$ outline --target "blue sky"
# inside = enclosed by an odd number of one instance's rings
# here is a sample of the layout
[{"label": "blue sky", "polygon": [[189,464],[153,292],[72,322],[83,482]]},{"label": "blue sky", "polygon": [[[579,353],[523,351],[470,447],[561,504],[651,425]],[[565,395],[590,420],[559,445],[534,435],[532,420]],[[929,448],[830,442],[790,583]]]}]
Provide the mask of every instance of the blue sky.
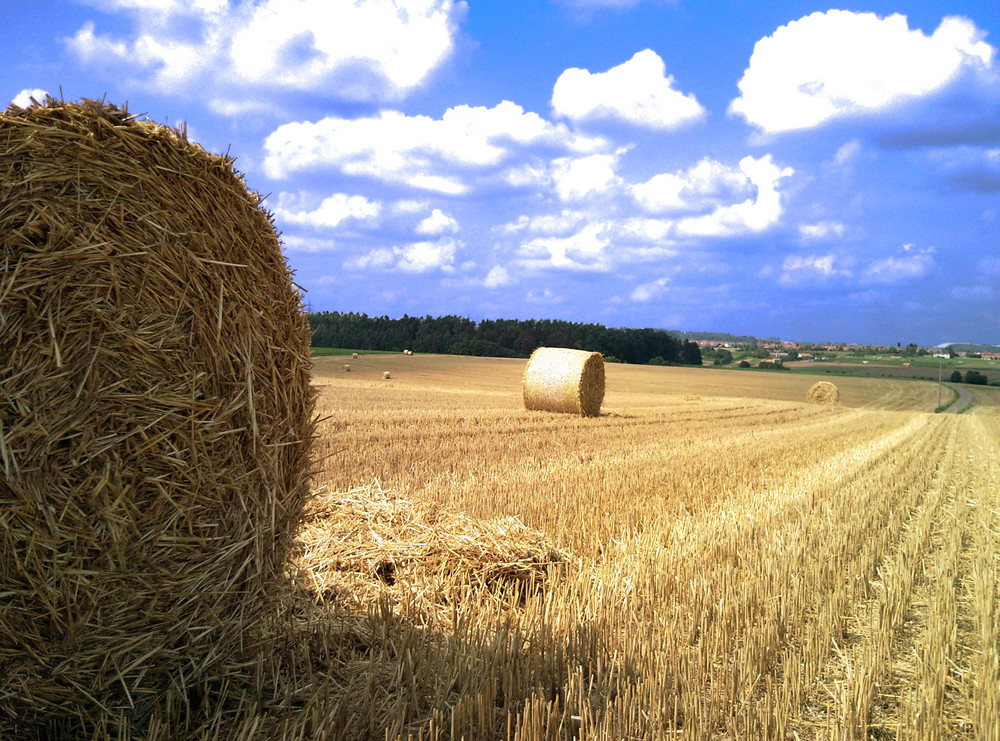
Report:
[{"label": "blue sky", "polygon": [[101,97],[175,126],[186,122],[190,137],[211,151],[233,153],[251,189],[266,194],[289,262],[311,308],[394,316],[454,314],[482,318],[553,318],[621,326],[729,332],[810,341],[938,344],[944,342],[1000,343],[1000,5],[994,0],[883,0],[835,5],[792,0],[753,4],[744,0],[516,0],[463,3],[450,0],[0,0],[0,98],[26,104],[28,96]]}]

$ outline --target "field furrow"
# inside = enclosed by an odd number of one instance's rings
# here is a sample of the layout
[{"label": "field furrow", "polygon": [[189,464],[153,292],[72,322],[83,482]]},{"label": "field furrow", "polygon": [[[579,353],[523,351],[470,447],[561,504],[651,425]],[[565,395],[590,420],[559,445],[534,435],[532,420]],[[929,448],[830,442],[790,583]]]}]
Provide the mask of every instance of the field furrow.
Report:
[{"label": "field furrow", "polygon": [[867,594],[846,606],[842,634],[835,640],[822,672],[812,690],[801,704],[801,713],[792,724],[799,737],[840,738],[868,738],[871,729],[886,727],[869,723],[876,701],[882,705],[890,695],[880,689],[890,679],[887,675],[892,644],[910,610],[911,597],[918,571],[930,546],[932,530],[940,523],[942,508],[949,493],[949,482],[955,455],[956,425],[950,425],[947,440],[941,442],[939,460],[925,460],[935,473],[926,489],[913,488],[910,499],[895,518],[900,524],[896,537],[889,542],[873,576]]},{"label": "field furrow", "polygon": [[996,560],[995,546],[986,536],[997,511],[994,463],[997,450],[989,446],[990,438],[981,425],[971,423],[961,426],[966,438],[951,473],[950,495],[944,518],[932,537],[936,547],[925,561],[909,622],[914,645],[900,647],[904,654],[895,656],[900,700],[898,726],[901,739],[990,738],[998,734],[995,698],[996,674],[991,677],[987,666],[998,650],[992,628],[995,610],[989,600],[994,599],[996,584],[976,583],[977,564],[984,566],[982,559]]}]

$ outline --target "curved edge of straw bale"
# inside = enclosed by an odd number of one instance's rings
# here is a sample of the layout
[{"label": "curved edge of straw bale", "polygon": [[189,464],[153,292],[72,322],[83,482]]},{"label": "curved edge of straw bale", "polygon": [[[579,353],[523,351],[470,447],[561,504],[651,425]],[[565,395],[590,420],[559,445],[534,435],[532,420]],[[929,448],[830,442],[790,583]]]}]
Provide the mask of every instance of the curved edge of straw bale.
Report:
[{"label": "curved edge of straw bale", "polygon": [[71,103],[48,98],[44,104],[0,112],[0,264],[17,265],[0,292],[0,315],[8,322],[0,337],[0,483],[4,524],[0,535],[0,737],[80,738],[146,736],[144,727],[156,716],[175,729],[242,691],[246,653],[266,612],[261,604],[282,581],[284,565],[307,493],[314,426],[308,324],[269,214],[227,157],[210,154],[179,131],[136,119],[125,109],[98,101]]},{"label": "curved edge of straw bale", "polygon": [[812,385],[807,393],[807,402],[815,404],[834,404],[839,403],[839,391],[836,385],[827,381],[819,381]]},{"label": "curved edge of straw bale", "polygon": [[564,348],[538,347],[529,359],[522,378],[522,392],[525,408],[529,410],[548,411],[577,414],[584,416],[599,416],[605,390],[605,371],[603,357],[600,353]]}]

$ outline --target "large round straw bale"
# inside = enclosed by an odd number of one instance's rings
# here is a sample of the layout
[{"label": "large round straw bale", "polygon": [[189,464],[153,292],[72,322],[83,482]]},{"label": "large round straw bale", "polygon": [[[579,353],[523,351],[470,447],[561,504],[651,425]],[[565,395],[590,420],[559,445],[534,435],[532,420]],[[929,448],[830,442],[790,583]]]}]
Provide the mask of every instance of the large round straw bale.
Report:
[{"label": "large round straw bale", "polygon": [[522,384],[525,409],[572,413],[588,416],[599,415],[605,388],[605,373],[603,357],[600,353],[562,348],[539,347],[532,353],[524,372]]},{"label": "large round straw bale", "polygon": [[384,379],[389,379],[391,378],[391,374],[390,371],[384,371],[383,376]]},{"label": "large round straw bale", "polygon": [[177,130],[136,120],[123,109],[96,101],[65,103],[50,99],[44,104],[0,112],[0,737],[146,736],[142,726],[203,715],[219,687],[232,685],[247,666],[234,663],[263,613],[260,601],[278,582],[307,493],[314,425],[308,324],[269,215],[228,158],[209,154]]},{"label": "large round straw bale", "polygon": [[839,392],[837,387],[832,383],[825,381],[819,381],[812,385],[807,393],[807,402],[817,404],[834,404],[839,402]]}]

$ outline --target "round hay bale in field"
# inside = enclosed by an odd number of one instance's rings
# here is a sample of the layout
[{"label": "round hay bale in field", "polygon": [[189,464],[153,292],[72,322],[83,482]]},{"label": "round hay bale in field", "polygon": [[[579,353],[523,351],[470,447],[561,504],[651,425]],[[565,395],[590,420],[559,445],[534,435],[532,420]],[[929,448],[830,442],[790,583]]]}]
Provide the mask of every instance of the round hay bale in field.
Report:
[{"label": "round hay bale in field", "polygon": [[603,356],[599,353],[563,348],[538,347],[532,354],[525,369],[522,381],[523,396],[525,409],[571,413],[594,417],[599,414],[605,391],[605,373]]},{"label": "round hay bale in field", "polygon": [[0,737],[144,737],[154,723],[162,735],[217,712],[227,694],[246,693],[244,648],[264,614],[260,602],[279,581],[306,498],[314,427],[309,328],[271,219],[228,157],[209,154],[178,130],[135,119],[124,109],[98,101],[47,102],[0,113],[0,648]]},{"label": "round hay bale in field", "polygon": [[349,364],[345,364],[344,366],[344,370],[345,372],[349,372],[351,371],[351,367]]},{"label": "round hay bale in field", "polygon": [[839,402],[839,392],[837,387],[832,383],[825,381],[819,381],[812,385],[807,393],[807,402],[817,404],[835,404]]},{"label": "round hay bale in field", "polygon": [[352,359],[358,359],[359,356],[357,352],[353,352],[352,355]]},{"label": "round hay bale in field", "polygon": [[384,379],[390,379],[391,377],[391,375],[389,371],[384,371],[383,376]]}]

